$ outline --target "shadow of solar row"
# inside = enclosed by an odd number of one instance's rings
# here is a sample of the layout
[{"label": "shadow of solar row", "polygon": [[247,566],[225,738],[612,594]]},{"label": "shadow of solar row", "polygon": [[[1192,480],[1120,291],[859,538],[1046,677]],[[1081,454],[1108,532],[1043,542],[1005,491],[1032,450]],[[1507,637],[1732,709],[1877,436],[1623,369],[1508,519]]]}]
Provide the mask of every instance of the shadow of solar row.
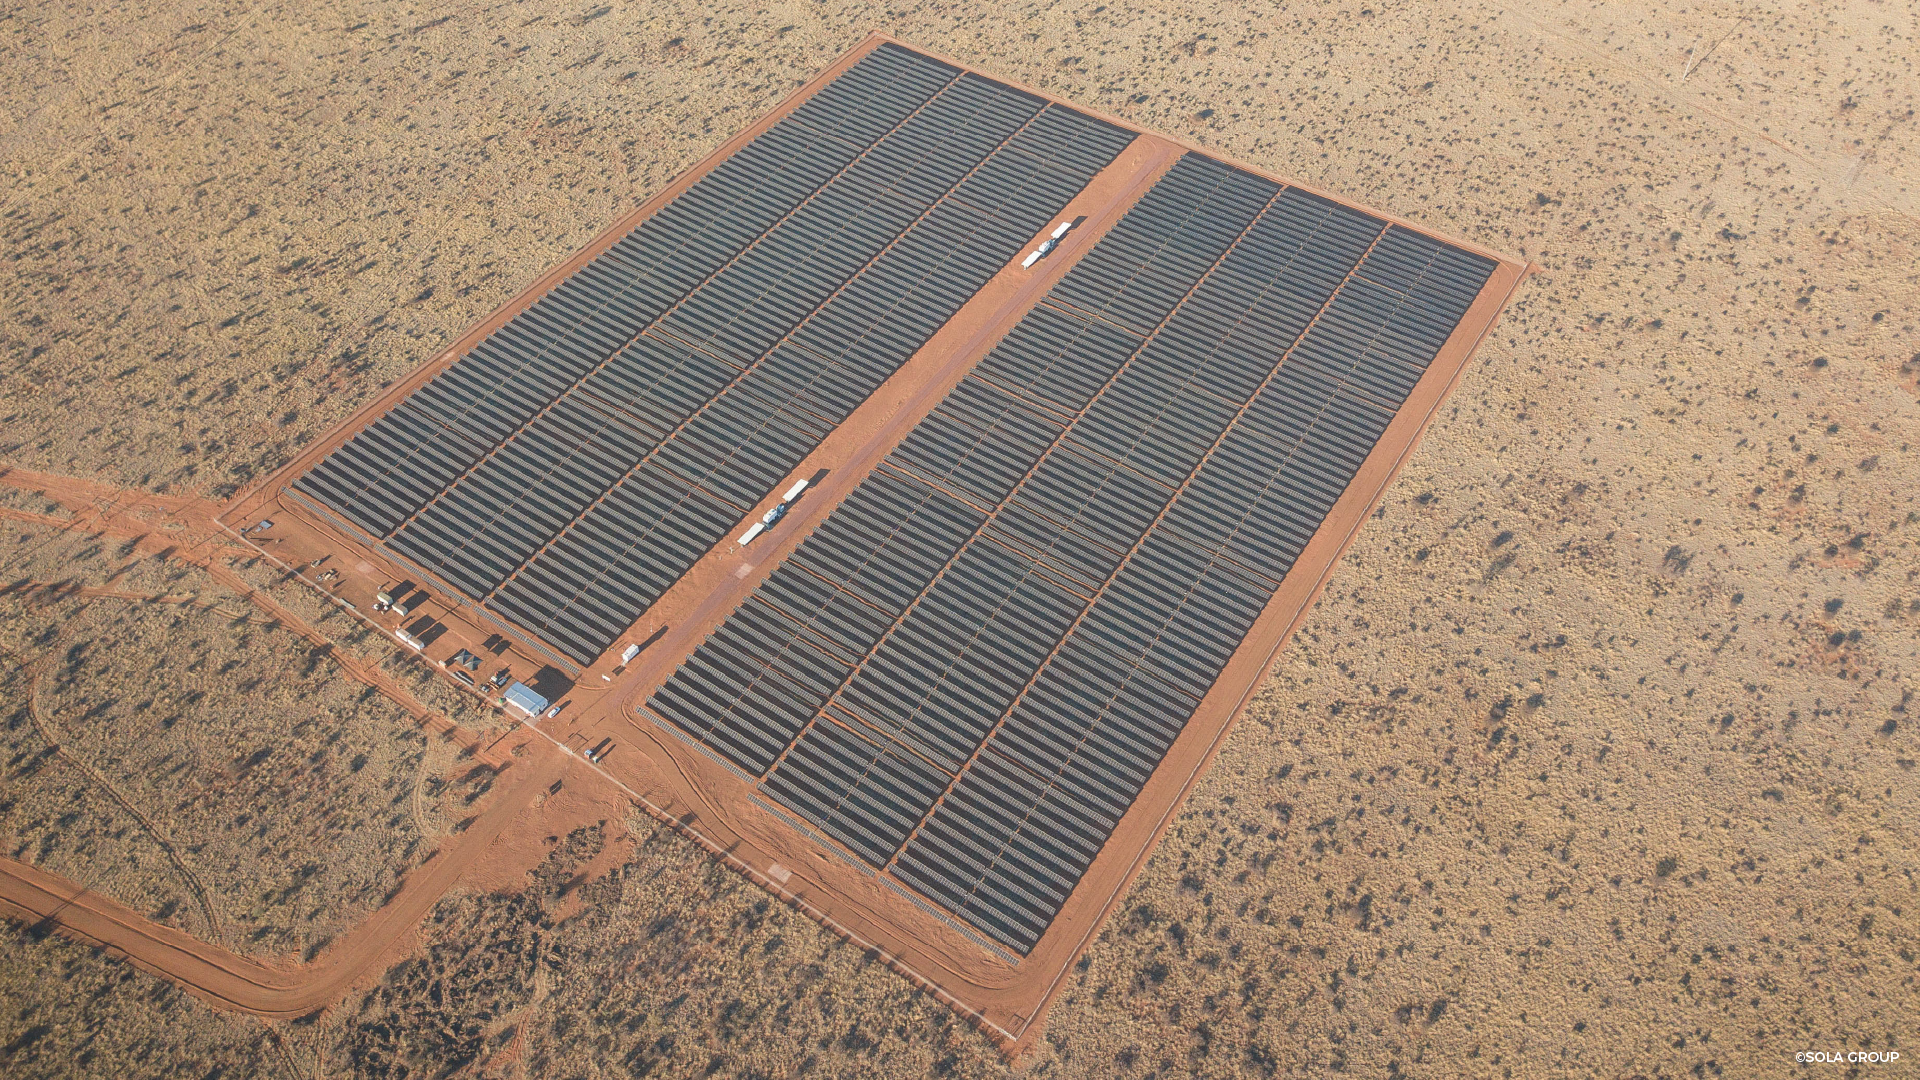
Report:
[{"label": "shadow of solar row", "polygon": [[462,593],[525,627],[580,663],[589,663],[791,471],[1132,140],[1132,134],[889,45],[871,54],[297,482],[299,487]]},{"label": "shadow of solar row", "polygon": [[586,372],[766,231],[959,76],[959,71],[889,44],[868,55],[763,134],[727,158],[696,183],[338,450],[293,485],[376,538],[384,537],[488,450],[551,402]]},{"label": "shadow of solar row", "polygon": [[[835,690],[702,714],[690,725],[688,689],[719,678],[741,684],[777,675],[778,657],[741,646],[751,620],[724,624],[654,698],[654,708],[718,749],[731,727],[753,727],[763,747],[748,771],[773,763],[763,788],[849,848],[1013,949],[1033,947],[1269,601],[1273,592],[1490,274],[1493,264],[1321,198],[1189,154],[1154,187],[750,599],[743,612],[777,611],[783,637],[833,653],[843,673]],[[889,542],[940,510],[948,528],[929,552]],[[940,795],[911,806],[945,776]]]}]

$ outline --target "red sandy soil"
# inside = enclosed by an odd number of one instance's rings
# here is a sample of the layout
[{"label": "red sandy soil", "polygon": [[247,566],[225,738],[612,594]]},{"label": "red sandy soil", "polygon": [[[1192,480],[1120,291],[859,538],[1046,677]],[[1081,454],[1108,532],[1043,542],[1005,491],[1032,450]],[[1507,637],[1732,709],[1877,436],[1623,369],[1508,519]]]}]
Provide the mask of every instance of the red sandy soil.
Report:
[{"label": "red sandy soil", "polygon": [[[265,555],[367,620],[373,590],[407,573],[375,549],[282,496],[287,482],[606,245],[884,38],[876,34],[672,186],[465,335],[455,345],[224,510],[200,498],[135,494],[84,481],[13,469],[0,482],[41,492],[76,511],[68,518],[2,509],[0,515],[133,539],[139,549],[194,563],[261,611],[330,651],[342,670],[403,705],[425,726],[446,731],[498,770],[524,757],[484,810],[365,923],[306,965],[280,968],[245,959],[154,923],[110,899],[11,860],[0,862],[0,899],[14,912],[108,947],[216,1004],[264,1016],[299,1016],[323,1008],[403,954],[420,919],[456,882],[510,888],[571,826],[618,819],[630,799],[815,919],[868,950],[978,1023],[1011,1056],[1030,1047],[1063,976],[1117,902],[1416,441],[1525,272],[1520,264],[1488,252],[1501,264],[1040,943],[1017,960],[873,876],[826,841],[795,829],[753,797],[750,783],[637,708],[1180,155],[1181,144],[1144,133],[1062,212],[1088,218],[1050,258],[1029,271],[1010,264],[799,467],[797,474],[829,473],[749,554],[727,541],[712,551],[631,628],[628,638],[653,641],[638,663],[616,670],[618,646],[581,674],[574,707],[535,739],[522,732],[492,747],[430,710],[378,669],[335,647],[291,611],[249,586],[224,561],[234,555]],[[461,605],[442,603],[432,609],[453,630],[432,651],[476,648],[496,627]],[[552,654],[523,634],[507,660],[518,678]],[[621,746],[600,766],[588,764],[574,751],[610,736]],[[266,516],[276,520],[271,539],[258,544],[230,530]],[[303,571],[322,563],[344,568],[327,583]],[[199,603],[191,598],[126,593],[126,598]],[[90,587],[89,595],[123,595],[109,587]]]}]

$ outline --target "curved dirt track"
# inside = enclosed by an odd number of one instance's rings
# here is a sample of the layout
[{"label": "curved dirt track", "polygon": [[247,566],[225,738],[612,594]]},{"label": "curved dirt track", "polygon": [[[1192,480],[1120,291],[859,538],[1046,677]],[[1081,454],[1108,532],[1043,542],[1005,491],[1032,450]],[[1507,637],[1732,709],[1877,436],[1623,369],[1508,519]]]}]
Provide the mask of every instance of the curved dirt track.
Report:
[{"label": "curved dirt track", "polygon": [[[456,838],[408,876],[394,897],[313,962],[297,966],[273,966],[239,955],[152,920],[121,903],[71,881],[10,858],[0,857],[0,913],[119,953],[146,971],[170,980],[215,1006],[272,1018],[302,1017],[335,1002],[358,982],[383,970],[424,916],[539,797],[563,777],[572,758],[538,743],[528,748],[533,760],[522,762],[425,706],[385,673],[338,648],[296,614],[255,589],[223,563],[223,556],[247,554],[227,546],[212,518],[218,506],[198,498],[125,491],[80,479],[0,466],[0,485],[39,491],[74,510],[69,518],[0,508],[0,516],[30,520],[68,530],[130,537],[138,549],[195,565],[271,619],[326,650],[342,671],[402,705],[424,726],[461,743],[473,756],[507,777],[483,812]],[[22,581],[7,591],[214,606],[197,596],[150,595],[101,586]]]},{"label": "curved dirt track", "polygon": [[512,770],[512,781],[496,793],[490,805],[455,842],[409,876],[396,896],[313,962],[295,967],[270,966],[211,945],[153,921],[114,900],[10,858],[0,857],[0,913],[118,953],[148,972],[167,979],[216,1006],[270,1018],[297,1018],[332,1004],[364,978],[377,974],[428,911],[524,810],[566,772],[570,757],[546,752],[537,763]]}]

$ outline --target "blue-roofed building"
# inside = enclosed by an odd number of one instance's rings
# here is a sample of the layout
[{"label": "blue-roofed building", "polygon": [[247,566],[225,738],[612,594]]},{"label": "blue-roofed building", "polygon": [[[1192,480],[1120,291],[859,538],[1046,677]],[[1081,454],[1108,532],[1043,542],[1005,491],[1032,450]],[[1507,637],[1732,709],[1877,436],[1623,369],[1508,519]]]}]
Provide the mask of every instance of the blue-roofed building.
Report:
[{"label": "blue-roofed building", "polygon": [[503,693],[504,704],[525,714],[529,719],[537,719],[549,706],[549,700],[542,696],[523,683],[515,681]]}]

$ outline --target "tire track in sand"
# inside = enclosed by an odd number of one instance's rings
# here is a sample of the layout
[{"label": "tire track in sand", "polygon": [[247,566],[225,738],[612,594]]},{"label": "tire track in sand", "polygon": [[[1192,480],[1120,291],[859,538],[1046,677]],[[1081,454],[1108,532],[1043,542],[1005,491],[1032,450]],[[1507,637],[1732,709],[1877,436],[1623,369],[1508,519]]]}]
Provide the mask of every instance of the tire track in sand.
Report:
[{"label": "tire track in sand", "polygon": [[458,838],[410,874],[391,900],[311,963],[295,966],[270,965],[236,954],[156,922],[110,898],[11,858],[0,857],[0,913],[118,954],[149,973],[168,980],[217,1007],[278,1019],[301,1017],[331,1005],[364,978],[377,972],[431,909],[505,830],[567,771],[570,759],[559,753],[541,753],[538,760],[510,771],[511,780]]}]

